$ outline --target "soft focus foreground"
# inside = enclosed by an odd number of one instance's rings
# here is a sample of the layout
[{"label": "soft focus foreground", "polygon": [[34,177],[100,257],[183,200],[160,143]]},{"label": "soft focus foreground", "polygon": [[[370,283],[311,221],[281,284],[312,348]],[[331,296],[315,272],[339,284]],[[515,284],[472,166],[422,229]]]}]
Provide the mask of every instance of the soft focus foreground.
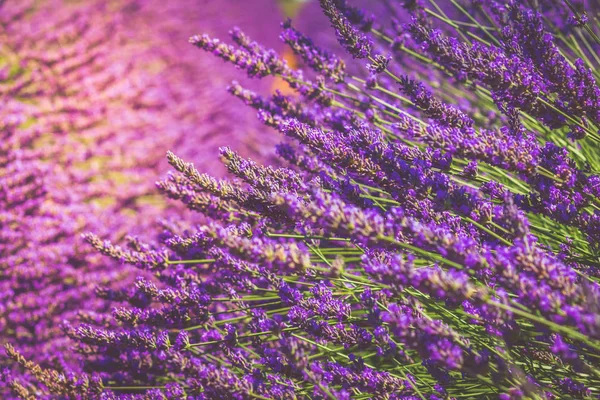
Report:
[{"label": "soft focus foreground", "polygon": [[102,227],[84,237],[92,246],[113,260],[142,270],[135,283],[95,291],[102,300],[116,302],[111,316],[89,313],[80,305],[84,323],[65,323],[64,328],[84,363],[83,373],[66,366],[40,367],[9,345],[6,353],[35,379],[28,381],[7,374],[5,379],[14,394],[27,398],[258,399],[316,398],[436,399],[457,398],[542,399],[597,398],[600,394],[600,289],[598,285],[600,232],[600,90],[597,85],[600,42],[596,3],[548,1],[510,3],[454,0],[378,2],[375,17],[340,0],[320,0],[320,6],[349,57],[323,51],[286,21],[280,37],[301,60],[301,71],[238,29],[231,30],[232,46],[205,34],[192,37],[189,42],[257,78],[278,77],[294,90],[264,97],[236,82],[228,90],[258,112],[259,120],[286,137],[275,150],[287,167],[265,167],[224,146],[219,153],[232,179],[212,178],[170,151],[166,157],[175,171],[156,186],[167,196],[204,215],[207,222],[199,225],[182,218],[165,222],[153,241],[130,240],[128,249],[104,240]]},{"label": "soft focus foreground", "polygon": [[[78,371],[80,363],[61,327],[62,321],[94,318],[97,313],[110,313],[111,304],[93,294],[96,286],[129,287],[139,273],[98,256],[79,236],[89,230],[120,241],[128,234],[142,234],[161,217],[181,215],[180,210],[171,209],[168,215],[162,212],[165,202],[156,192],[153,182],[169,167],[163,157],[166,148],[178,148],[198,163],[218,172],[215,135],[238,144],[252,154],[259,155],[253,143],[258,125],[252,111],[234,109],[235,101],[223,87],[236,71],[225,71],[217,60],[198,61],[197,52],[187,44],[187,37],[200,27],[224,35],[233,23],[246,25],[257,16],[247,10],[252,7],[273,10],[262,14],[265,38],[276,35],[280,14],[271,1],[237,2],[200,7],[192,1],[180,1],[168,7],[152,1],[69,2],[51,1],[6,1],[0,8],[0,208],[0,342],[15,344],[24,356],[46,367]],[[27,386],[30,373],[23,374],[13,361],[3,356],[0,360],[4,383],[0,385],[0,398],[8,398],[10,392],[6,383],[16,374]],[[260,139],[269,142],[263,131]],[[239,124],[228,126],[233,118]]]}]

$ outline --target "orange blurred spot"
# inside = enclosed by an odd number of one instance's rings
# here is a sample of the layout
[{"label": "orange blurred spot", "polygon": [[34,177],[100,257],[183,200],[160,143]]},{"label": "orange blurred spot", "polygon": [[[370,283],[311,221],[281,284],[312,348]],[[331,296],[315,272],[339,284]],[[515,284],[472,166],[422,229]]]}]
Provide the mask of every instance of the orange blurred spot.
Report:
[{"label": "orange blurred spot", "polygon": [[[285,82],[281,77],[276,77],[271,87],[272,91],[278,90],[285,95],[294,95],[297,93],[292,89],[290,88],[287,82]],[[282,57],[288,64],[292,68],[297,68],[298,64],[298,59],[290,48],[286,47],[282,53]]]}]

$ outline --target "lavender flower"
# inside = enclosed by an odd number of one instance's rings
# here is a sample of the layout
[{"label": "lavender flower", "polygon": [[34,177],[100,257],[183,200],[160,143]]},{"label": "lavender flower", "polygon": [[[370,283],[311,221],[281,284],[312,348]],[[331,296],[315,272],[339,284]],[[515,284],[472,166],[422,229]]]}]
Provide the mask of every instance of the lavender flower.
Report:
[{"label": "lavender flower", "polygon": [[320,3],[324,13],[329,19],[336,33],[338,40],[354,58],[366,58],[371,54],[372,42],[368,37],[356,29],[337,7],[334,1],[328,0],[322,0]]},{"label": "lavender flower", "polygon": [[290,19],[282,24],[283,31],[281,35],[281,39],[292,48],[294,52],[302,57],[309,67],[331,79],[337,83],[343,82],[345,77],[345,65],[344,61],[339,59],[334,55],[322,50],[315,45],[310,38],[307,37],[292,27]]}]

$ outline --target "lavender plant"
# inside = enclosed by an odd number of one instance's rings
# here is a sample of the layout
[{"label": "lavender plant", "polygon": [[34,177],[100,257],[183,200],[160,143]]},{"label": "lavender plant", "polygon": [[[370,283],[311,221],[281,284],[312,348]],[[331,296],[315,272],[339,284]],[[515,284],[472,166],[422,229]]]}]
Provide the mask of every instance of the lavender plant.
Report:
[{"label": "lavender plant", "polygon": [[[198,226],[181,221],[165,226],[154,244],[138,242],[129,250],[91,233],[84,238],[102,254],[154,275],[156,282],[142,276],[131,287],[97,289],[102,299],[122,302],[113,309],[113,319],[66,325],[65,331],[85,360],[86,375],[37,366],[9,345],[7,354],[37,378],[43,390],[58,398],[181,399],[329,399],[568,399],[600,397],[600,293],[598,268],[600,193],[598,51],[600,43],[597,5],[555,1],[520,2],[442,1],[382,2],[392,19],[389,26],[343,0],[319,0],[337,38],[350,57],[339,56],[321,48],[286,20],[281,37],[304,62],[305,70],[297,69],[238,29],[231,30],[233,46],[206,35],[193,36],[189,42],[257,78],[277,77],[287,82],[297,95],[277,93],[265,98],[235,82],[228,90],[255,110],[263,123],[281,132],[286,139],[275,149],[287,166],[263,166],[224,146],[219,154],[233,178],[220,180],[202,172],[170,151],[166,156],[174,171],[156,186],[167,196],[204,215],[207,222]],[[14,390],[24,397],[35,397],[34,389],[15,385]]]}]

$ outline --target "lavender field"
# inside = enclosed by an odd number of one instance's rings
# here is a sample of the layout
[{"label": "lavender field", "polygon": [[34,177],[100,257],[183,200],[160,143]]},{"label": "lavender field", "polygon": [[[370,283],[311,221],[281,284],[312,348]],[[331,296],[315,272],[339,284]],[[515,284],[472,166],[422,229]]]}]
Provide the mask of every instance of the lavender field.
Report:
[{"label": "lavender field", "polygon": [[591,0],[0,0],[0,345],[0,399],[364,399],[431,400],[454,399],[600,399],[600,2]]}]

